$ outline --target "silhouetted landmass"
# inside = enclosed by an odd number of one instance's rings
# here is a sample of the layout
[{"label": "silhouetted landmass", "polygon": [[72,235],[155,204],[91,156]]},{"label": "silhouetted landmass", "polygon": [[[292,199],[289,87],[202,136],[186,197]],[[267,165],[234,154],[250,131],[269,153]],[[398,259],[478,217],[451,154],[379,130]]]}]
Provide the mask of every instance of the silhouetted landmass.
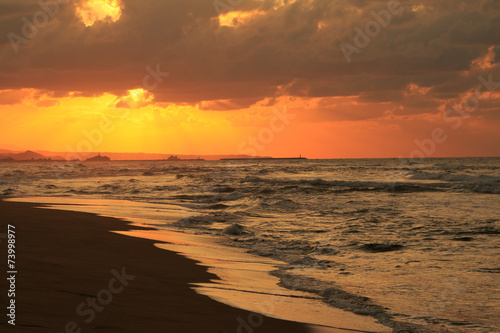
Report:
[{"label": "silhouetted landmass", "polygon": [[[113,161],[149,160],[152,161],[200,161],[209,160],[232,159],[244,159],[267,158],[272,158],[268,156],[232,155],[191,155],[173,154],[151,153],[127,153],[105,152],[101,152],[101,154],[107,156]],[[98,152],[59,152],[43,151],[39,150],[35,151],[27,151],[23,153],[4,149],[0,151],[0,161],[46,161],[52,161],[56,160],[63,161],[84,161],[95,156]],[[179,159],[169,159],[173,155]]]},{"label": "silhouetted landmass", "polygon": [[102,156],[99,154],[96,156],[92,157],[85,160],[87,162],[106,162],[112,160],[107,156]]},{"label": "silhouetted landmass", "polygon": [[165,160],[170,161],[204,161],[204,159],[201,159],[199,156],[197,159],[191,158],[186,158],[182,159],[175,155],[171,155],[168,159]]},{"label": "silhouetted landmass", "polygon": [[17,159],[22,160],[35,160],[47,158],[44,155],[28,150],[23,153],[16,154]]},{"label": "silhouetted landmass", "polygon": [[62,156],[46,156],[36,152],[29,150],[20,153],[10,152],[7,150],[2,150],[3,153],[0,153],[0,161],[8,162],[9,161],[44,161],[63,160]]}]

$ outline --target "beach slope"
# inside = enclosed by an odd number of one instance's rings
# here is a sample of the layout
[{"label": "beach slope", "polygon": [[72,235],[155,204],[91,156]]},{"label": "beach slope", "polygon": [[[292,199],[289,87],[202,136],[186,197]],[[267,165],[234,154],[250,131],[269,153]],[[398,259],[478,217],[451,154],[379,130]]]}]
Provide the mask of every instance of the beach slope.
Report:
[{"label": "beach slope", "polygon": [[15,225],[16,239],[16,279],[15,284],[16,326],[9,325],[5,313],[8,302],[7,292],[9,287],[5,278],[1,280],[1,305],[3,309],[0,331],[5,332],[149,332],[213,332],[217,333],[284,332],[309,332],[305,325],[262,316],[219,303],[190,289],[189,283],[207,282],[218,277],[207,272],[206,268],[178,254],[155,247],[154,241],[129,237],[111,232],[141,229],[121,220],[84,213],[40,208],[39,204],[8,202],[0,201],[0,239],[2,270],[7,273],[7,224]]}]

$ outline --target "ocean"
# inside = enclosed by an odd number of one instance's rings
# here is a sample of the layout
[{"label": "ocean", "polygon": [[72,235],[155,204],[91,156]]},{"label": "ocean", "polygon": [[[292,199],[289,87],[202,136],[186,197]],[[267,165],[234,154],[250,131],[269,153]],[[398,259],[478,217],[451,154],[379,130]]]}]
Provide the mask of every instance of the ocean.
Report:
[{"label": "ocean", "polygon": [[[382,320],[405,322],[425,327],[430,331],[448,330],[460,332],[500,332],[500,255],[500,158],[434,158],[404,163],[397,159],[188,161],[36,162],[0,163],[0,194],[9,197],[25,196],[120,200],[137,203],[145,218],[153,220],[155,228],[220,238],[224,246],[241,249],[252,254],[276,260],[283,263],[269,274],[278,278],[282,287],[318,295],[328,305]],[[182,214],[175,219],[168,218],[161,208],[179,207]]]}]

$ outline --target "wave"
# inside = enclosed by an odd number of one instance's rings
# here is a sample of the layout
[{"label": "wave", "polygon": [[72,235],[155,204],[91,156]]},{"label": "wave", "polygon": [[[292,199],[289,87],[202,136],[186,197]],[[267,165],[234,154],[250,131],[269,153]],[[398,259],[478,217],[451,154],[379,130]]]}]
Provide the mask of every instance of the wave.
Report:
[{"label": "wave", "polygon": [[483,185],[479,185],[472,187],[472,191],[477,193],[492,194],[500,194],[500,186],[496,185],[497,186],[490,184],[485,184]]},{"label": "wave", "polygon": [[266,199],[259,204],[259,207],[266,209],[276,210],[280,211],[287,210],[297,210],[301,208],[301,204],[293,200],[289,199]]},{"label": "wave", "polygon": [[242,199],[246,197],[246,195],[239,192],[234,192],[230,193],[207,194],[184,194],[174,195],[169,198],[174,199],[185,201],[191,201],[197,203],[215,203],[223,201],[236,201]]},{"label": "wave", "polygon": [[177,191],[182,190],[182,187],[173,185],[174,186],[170,185],[171,186],[166,185],[168,186],[156,186],[152,188],[152,191]]},{"label": "wave", "polygon": [[423,180],[440,181],[433,183],[426,182],[382,181],[361,181],[325,180],[320,178],[314,179],[304,179],[296,180],[286,179],[264,178],[253,176],[247,176],[240,180],[240,183],[264,183],[267,185],[281,185],[283,190],[302,191],[302,192],[315,191],[324,191],[325,188],[338,193],[356,191],[377,191],[401,193],[426,192],[431,192],[455,190],[465,190],[478,193],[493,194],[500,194],[500,177],[481,175],[475,176],[462,174],[432,173],[421,172],[417,173],[410,173],[409,180]]},{"label": "wave", "polygon": [[239,217],[235,214],[228,213],[222,212],[217,212],[217,213],[202,215],[192,216],[181,219],[171,225],[178,227],[185,228],[198,228],[201,226],[208,226],[214,223],[229,223],[237,219]]},{"label": "wave", "polygon": [[214,192],[223,193],[231,193],[236,191],[237,190],[233,187],[228,186],[224,185],[217,185],[213,187],[210,189]]},{"label": "wave", "polygon": [[409,179],[418,180],[438,180],[450,182],[464,182],[487,183],[500,183],[500,177],[485,175],[478,175],[460,174],[441,172],[442,173],[421,172],[417,172],[409,177]]},{"label": "wave", "polygon": [[300,271],[289,267],[282,267],[270,273],[280,279],[280,285],[292,290],[298,290],[318,295],[326,303],[334,307],[355,313],[356,314],[374,317],[382,324],[392,328],[394,332],[442,332],[445,330],[435,329],[434,323],[417,324],[398,320],[396,315],[387,308],[380,305],[370,298],[346,291],[328,282],[308,276],[302,275]]},{"label": "wave", "polygon": [[[310,179],[293,180],[281,179],[263,178],[252,176],[247,176],[239,181],[242,183],[262,183],[278,185],[288,185],[281,189],[307,191],[317,189],[322,192],[326,188],[335,188],[334,192],[365,191],[379,191],[402,192],[440,191],[445,190],[450,187],[439,183],[435,183],[431,184],[427,183],[393,182],[357,181],[324,180],[319,178],[310,180]],[[303,186],[308,184],[308,188]]]}]

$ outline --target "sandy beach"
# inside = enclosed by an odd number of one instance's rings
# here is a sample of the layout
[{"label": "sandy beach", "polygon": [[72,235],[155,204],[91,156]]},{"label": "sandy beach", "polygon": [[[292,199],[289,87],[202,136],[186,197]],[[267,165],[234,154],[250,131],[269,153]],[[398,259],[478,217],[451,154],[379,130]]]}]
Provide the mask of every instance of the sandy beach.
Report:
[{"label": "sandy beach", "polygon": [[[217,302],[190,289],[188,284],[206,282],[217,277],[195,262],[173,252],[162,250],[154,246],[154,241],[124,236],[110,231],[123,231],[140,229],[120,220],[84,213],[42,209],[33,204],[0,201],[0,229],[5,236],[8,224],[15,226],[16,236],[15,326],[9,325],[4,318],[0,324],[2,332],[177,332],[308,332],[305,325],[266,317],[231,307]],[[7,257],[7,239],[1,238],[2,253]],[[10,288],[2,278],[1,290],[3,294]],[[2,307],[7,308],[7,297],[2,297]]]}]

